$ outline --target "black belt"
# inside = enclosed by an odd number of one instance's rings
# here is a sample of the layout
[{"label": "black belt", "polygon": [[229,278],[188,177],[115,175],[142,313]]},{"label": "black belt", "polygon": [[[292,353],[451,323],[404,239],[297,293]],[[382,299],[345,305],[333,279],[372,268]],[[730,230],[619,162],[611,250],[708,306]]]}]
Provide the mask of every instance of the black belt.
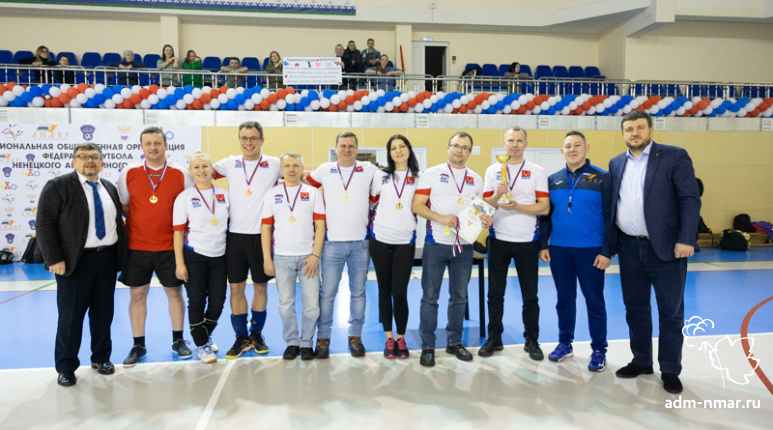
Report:
[{"label": "black belt", "polygon": [[102,252],[107,250],[115,246],[115,244],[111,244],[113,245],[107,245],[90,248],[84,248],[84,252]]},{"label": "black belt", "polygon": [[651,239],[647,236],[637,236],[629,235],[621,231],[621,234],[628,237],[633,238],[639,241],[648,241]]}]

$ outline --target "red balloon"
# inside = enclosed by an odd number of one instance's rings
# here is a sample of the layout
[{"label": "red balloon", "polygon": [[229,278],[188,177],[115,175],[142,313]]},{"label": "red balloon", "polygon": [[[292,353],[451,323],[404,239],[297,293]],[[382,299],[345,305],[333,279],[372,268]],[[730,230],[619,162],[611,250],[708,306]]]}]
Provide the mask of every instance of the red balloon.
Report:
[{"label": "red balloon", "polygon": [[467,105],[461,105],[459,109],[458,108],[459,113],[463,113],[461,114],[467,113],[468,109]]},{"label": "red balloon", "polygon": [[202,104],[208,104],[210,103],[212,99],[211,95],[203,92],[200,98]]},{"label": "red balloon", "polygon": [[63,93],[61,94],[60,94],[58,98],[61,103],[64,104],[68,103],[71,101],[71,97],[67,94]]},{"label": "red balloon", "polygon": [[327,111],[334,112],[338,111],[337,105],[335,105],[331,103]]},{"label": "red balloon", "polygon": [[141,103],[142,99],[140,95],[138,94],[132,94],[129,99],[133,104],[137,104]]},{"label": "red balloon", "polygon": [[409,107],[415,107],[417,103],[416,99],[412,98],[410,98],[407,103]]},{"label": "red balloon", "polygon": [[147,99],[151,93],[148,89],[144,88],[141,88],[139,92],[139,96],[143,99]]},{"label": "red balloon", "polygon": [[535,105],[535,102],[531,101],[529,101],[528,103],[527,101],[526,107],[529,111],[530,110],[534,109]]},{"label": "red balloon", "polygon": [[277,102],[278,98],[277,94],[270,94],[268,98],[268,100],[271,104],[275,104]]},{"label": "red balloon", "polygon": [[583,111],[584,113],[583,107],[578,107],[578,108],[574,110],[574,114],[577,115],[582,115]]},{"label": "red balloon", "polygon": [[263,110],[268,110],[270,107],[270,101],[265,99],[261,101],[260,106]]},{"label": "red balloon", "polygon": [[286,89],[281,88],[276,91],[276,97],[278,97],[280,99],[284,99],[288,93]]},{"label": "red balloon", "polygon": [[526,106],[522,106],[518,109],[518,113],[520,114],[524,114],[528,111],[527,110]]},{"label": "red balloon", "polygon": [[341,101],[337,106],[339,110],[343,110],[342,111],[347,109],[347,102],[345,101]]},{"label": "red balloon", "polygon": [[130,99],[127,99],[122,102],[122,106],[127,109],[131,109],[134,108],[134,103],[132,103]]},{"label": "red balloon", "polygon": [[88,85],[84,83],[81,83],[77,85],[77,91],[80,93],[84,93],[85,91],[88,87]]},{"label": "red balloon", "polygon": [[77,89],[75,88],[71,87],[67,89],[67,95],[71,96],[69,97],[71,98],[75,98],[79,93]]},{"label": "red balloon", "polygon": [[399,106],[400,113],[401,112],[408,112],[409,108],[409,106],[405,103],[404,103]]},{"label": "red balloon", "polygon": [[63,107],[63,105],[61,101],[57,98],[51,98],[50,101],[51,106],[55,108],[59,108]]},{"label": "red balloon", "polygon": [[424,93],[420,93],[415,96],[415,98],[417,103],[420,103],[424,101],[425,99],[425,98],[423,94]]},{"label": "red balloon", "polygon": [[346,96],[345,101],[346,104],[350,105],[354,104],[355,100],[354,96],[350,95],[348,96]]},{"label": "red balloon", "polygon": [[202,100],[198,99],[195,99],[191,105],[194,109],[199,110],[203,109],[203,104]]},{"label": "red balloon", "polygon": [[353,96],[356,101],[360,101],[363,96],[363,93],[359,91],[356,91]]},{"label": "red balloon", "polygon": [[296,92],[296,91],[293,86],[288,86],[286,89],[287,93],[290,94],[295,94]]}]

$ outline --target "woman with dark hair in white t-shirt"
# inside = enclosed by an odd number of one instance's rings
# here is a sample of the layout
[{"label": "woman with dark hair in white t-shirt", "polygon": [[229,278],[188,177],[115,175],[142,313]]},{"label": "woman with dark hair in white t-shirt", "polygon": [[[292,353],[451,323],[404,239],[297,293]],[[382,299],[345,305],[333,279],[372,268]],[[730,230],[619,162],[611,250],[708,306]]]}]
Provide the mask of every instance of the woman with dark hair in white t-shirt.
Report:
[{"label": "woman with dark hair in white t-shirt", "polygon": [[[404,338],[408,317],[407,289],[414,258],[417,220],[411,209],[419,172],[417,159],[407,138],[401,135],[394,135],[387,141],[388,159],[388,166],[376,172],[371,185],[371,201],[376,203],[370,227],[371,238],[369,243],[370,253],[378,280],[380,317],[386,337],[385,358],[407,358],[409,354]],[[397,329],[397,337],[394,336],[392,326],[393,318]]]},{"label": "woman with dark hair in white t-shirt", "polygon": [[203,152],[196,152],[190,161],[189,170],[195,181],[194,186],[183,191],[176,198],[173,211],[174,245],[177,278],[184,281],[188,297],[188,317],[193,339],[198,349],[198,355],[202,362],[209,363],[217,361],[217,347],[212,343],[211,334],[215,327],[222,311],[226,295],[226,268],[225,251],[228,220],[229,200],[227,190],[211,184],[214,170],[211,159]]}]

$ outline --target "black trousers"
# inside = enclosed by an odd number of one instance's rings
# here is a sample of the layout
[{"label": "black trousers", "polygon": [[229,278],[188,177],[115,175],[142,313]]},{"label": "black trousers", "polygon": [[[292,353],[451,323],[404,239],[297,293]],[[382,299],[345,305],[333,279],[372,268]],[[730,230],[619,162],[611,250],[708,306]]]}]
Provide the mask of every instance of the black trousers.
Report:
[{"label": "black trousers", "polygon": [[91,339],[91,363],[101,363],[109,360],[112,349],[110,331],[114,310],[114,295],[117,271],[117,246],[113,245],[100,251],[85,249],[72,275],[68,277],[56,275],[57,293],[58,323],[55,350],[55,368],[58,373],[75,371],[80,365],[78,354],[82,339],[83,321],[88,310]]},{"label": "black trousers", "polygon": [[488,255],[489,283],[488,299],[489,319],[488,329],[491,338],[500,338],[503,331],[504,296],[507,282],[507,273],[511,259],[514,260],[522,295],[523,304],[522,315],[524,327],[524,337],[537,340],[539,335],[538,275],[539,241],[518,243],[503,241],[491,237],[490,247]]},{"label": "black trousers", "polygon": [[415,249],[415,243],[399,245],[386,244],[371,238],[369,242],[370,253],[378,281],[380,318],[385,332],[392,331],[392,325],[393,315],[398,335],[405,335],[409,311],[407,297],[407,289],[413,264]]},{"label": "black trousers", "polygon": [[183,254],[188,273],[188,281],[185,285],[188,297],[188,316],[192,337],[196,346],[202,346],[207,343],[216,326],[225,302],[227,286],[227,272],[225,255],[218,257],[207,257],[185,248]]}]

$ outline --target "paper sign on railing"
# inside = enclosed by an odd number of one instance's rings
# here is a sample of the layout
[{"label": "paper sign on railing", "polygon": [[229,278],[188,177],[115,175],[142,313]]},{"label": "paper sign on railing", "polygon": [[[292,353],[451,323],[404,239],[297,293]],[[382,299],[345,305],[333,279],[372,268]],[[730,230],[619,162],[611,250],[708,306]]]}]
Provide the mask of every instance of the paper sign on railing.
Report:
[{"label": "paper sign on railing", "polygon": [[283,60],[283,85],[342,85],[342,76],[341,59],[337,57],[288,57]]}]

